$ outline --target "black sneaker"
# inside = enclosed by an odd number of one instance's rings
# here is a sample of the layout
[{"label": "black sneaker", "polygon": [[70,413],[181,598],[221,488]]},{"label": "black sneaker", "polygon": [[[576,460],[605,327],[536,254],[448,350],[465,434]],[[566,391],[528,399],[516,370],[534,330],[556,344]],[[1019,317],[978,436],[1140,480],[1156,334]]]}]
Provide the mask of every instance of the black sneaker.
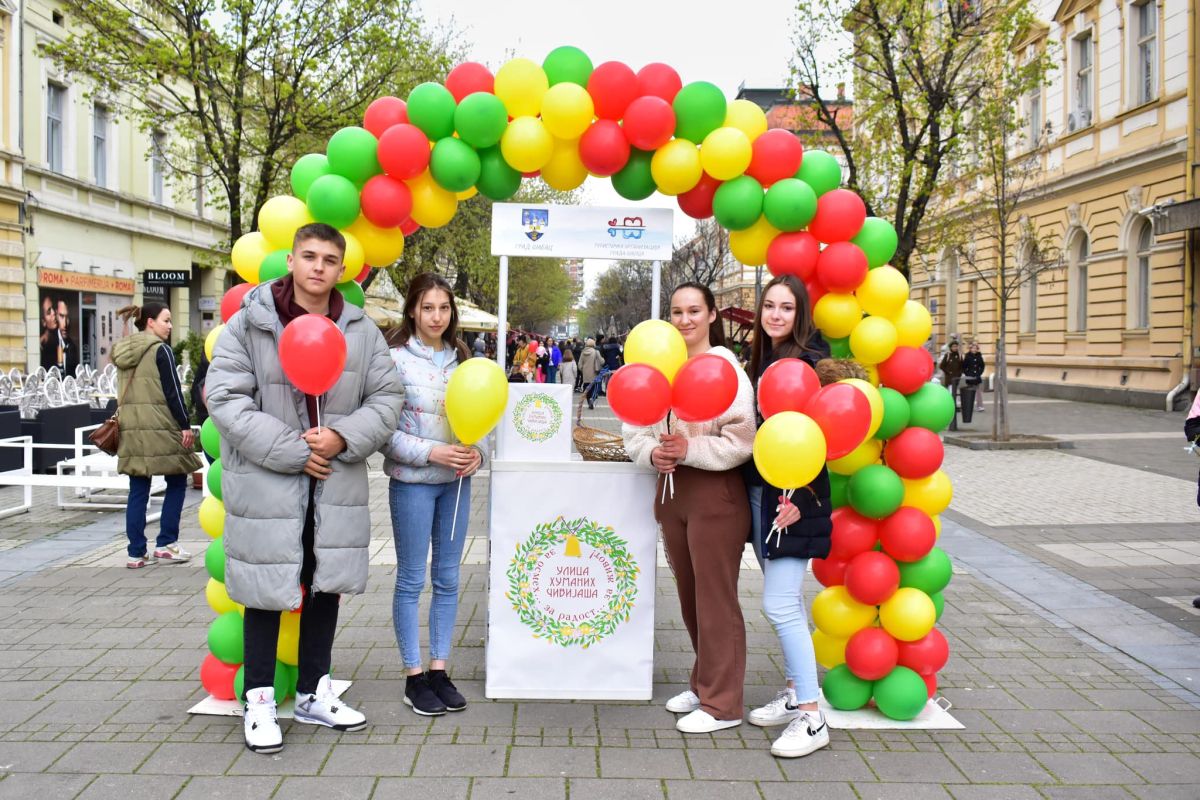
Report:
[{"label": "black sneaker", "polygon": [[444,715],[447,711],[447,707],[434,691],[431,685],[429,676],[425,673],[408,676],[406,680],[405,696],[402,701],[412,708],[415,713],[424,716],[437,716]]},{"label": "black sneaker", "polygon": [[436,694],[448,711],[455,712],[464,710],[467,704],[466,700],[453,683],[445,670],[430,670],[428,674],[429,683]]}]

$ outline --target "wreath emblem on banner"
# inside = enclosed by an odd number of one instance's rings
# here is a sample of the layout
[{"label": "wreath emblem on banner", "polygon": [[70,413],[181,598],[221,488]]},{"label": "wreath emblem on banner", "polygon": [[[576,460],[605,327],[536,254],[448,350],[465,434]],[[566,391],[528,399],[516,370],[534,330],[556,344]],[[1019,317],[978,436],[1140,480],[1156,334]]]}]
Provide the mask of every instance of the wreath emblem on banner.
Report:
[{"label": "wreath emblem on banner", "polygon": [[[578,645],[585,649],[611,635],[619,624],[628,620],[637,596],[636,580],[641,570],[624,542],[611,528],[584,518],[568,521],[560,517],[552,522],[537,525],[527,539],[518,543],[506,574],[510,588],[505,594],[521,623],[530,628],[535,638],[547,639],[564,647]],[[595,592],[595,602],[583,613],[555,613],[545,596],[549,592],[573,592],[580,594]],[[546,589],[546,584],[555,581],[587,588]],[[550,571],[556,563],[559,575],[565,572],[577,577],[553,577]],[[566,562],[579,566],[562,566]]]},{"label": "wreath emblem on banner", "polygon": [[[513,412],[513,424],[518,434],[527,440],[535,443],[539,443],[550,439],[559,431],[563,418],[563,412],[559,403],[547,393],[532,393],[524,396],[516,405]],[[544,408],[549,416],[549,420],[545,427],[538,430],[533,429],[526,425],[526,416],[529,410],[539,406]]]}]

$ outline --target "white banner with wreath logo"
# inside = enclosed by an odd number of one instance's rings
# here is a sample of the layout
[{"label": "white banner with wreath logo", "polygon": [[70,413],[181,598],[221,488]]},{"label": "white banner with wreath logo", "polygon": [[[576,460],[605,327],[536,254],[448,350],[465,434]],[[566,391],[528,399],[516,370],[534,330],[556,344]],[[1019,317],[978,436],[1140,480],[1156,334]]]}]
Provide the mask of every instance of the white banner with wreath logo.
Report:
[{"label": "white banner with wreath logo", "polygon": [[651,698],[654,630],[654,584],[657,530],[652,514],[654,475],[630,464],[583,462],[552,465],[496,461],[492,471],[489,610],[486,695],[495,698],[616,699],[647,699]]},{"label": "white banner with wreath logo", "polygon": [[498,429],[497,456],[499,460],[567,461],[571,459],[571,405],[574,387],[558,384],[510,384],[507,408]]}]

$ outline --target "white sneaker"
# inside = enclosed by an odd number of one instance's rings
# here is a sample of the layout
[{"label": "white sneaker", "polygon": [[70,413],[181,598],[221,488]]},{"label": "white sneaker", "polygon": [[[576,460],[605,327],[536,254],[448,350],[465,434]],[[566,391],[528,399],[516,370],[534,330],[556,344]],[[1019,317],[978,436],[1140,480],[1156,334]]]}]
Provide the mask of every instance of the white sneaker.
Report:
[{"label": "white sneaker", "polygon": [[700,708],[700,701],[698,696],[694,692],[689,689],[669,699],[666,704],[666,710],[673,713],[688,713],[696,710]]},{"label": "white sneaker", "polygon": [[793,688],[785,688],[769,703],[750,712],[748,720],[751,724],[762,727],[768,727],[784,724],[794,719],[800,715],[800,711],[797,706],[796,696]]},{"label": "white sneaker", "polygon": [[742,719],[730,720],[719,720],[699,708],[676,721],[676,729],[683,733],[709,733],[738,726],[742,723]]},{"label": "white sneaker", "polygon": [[262,754],[271,754],[279,752],[283,746],[281,730],[277,722],[275,697],[273,687],[252,688],[246,692],[246,704],[244,708],[244,734],[246,747],[251,751]]},{"label": "white sneaker", "polygon": [[153,556],[156,561],[162,563],[183,563],[188,561],[192,558],[192,554],[184,550],[176,544],[172,544],[165,547],[154,549]]},{"label": "white sneaker", "polygon": [[828,727],[822,713],[818,711],[805,711],[791,722],[780,737],[773,744],[770,752],[777,757],[792,758],[805,756],[828,745],[829,741]]},{"label": "white sneaker", "polygon": [[342,702],[333,691],[330,676],[326,675],[320,679],[315,693],[296,699],[294,714],[295,721],[299,723],[321,725],[341,731],[357,731],[366,727],[366,716]]}]

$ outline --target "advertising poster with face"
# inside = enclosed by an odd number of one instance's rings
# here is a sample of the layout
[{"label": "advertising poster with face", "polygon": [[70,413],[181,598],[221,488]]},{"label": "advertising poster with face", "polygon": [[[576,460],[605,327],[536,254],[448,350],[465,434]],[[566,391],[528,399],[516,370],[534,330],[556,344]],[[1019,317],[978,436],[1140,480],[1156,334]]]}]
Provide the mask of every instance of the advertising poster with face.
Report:
[{"label": "advertising poster with face", "polygon": [[63,375],[74,375],[75,369],[80,362],[79,295],[75,292],[48,289],[42,288],[39,295],[40,323],[41,327],[39,333],[40,364],[45,370],[57,366]]}]

